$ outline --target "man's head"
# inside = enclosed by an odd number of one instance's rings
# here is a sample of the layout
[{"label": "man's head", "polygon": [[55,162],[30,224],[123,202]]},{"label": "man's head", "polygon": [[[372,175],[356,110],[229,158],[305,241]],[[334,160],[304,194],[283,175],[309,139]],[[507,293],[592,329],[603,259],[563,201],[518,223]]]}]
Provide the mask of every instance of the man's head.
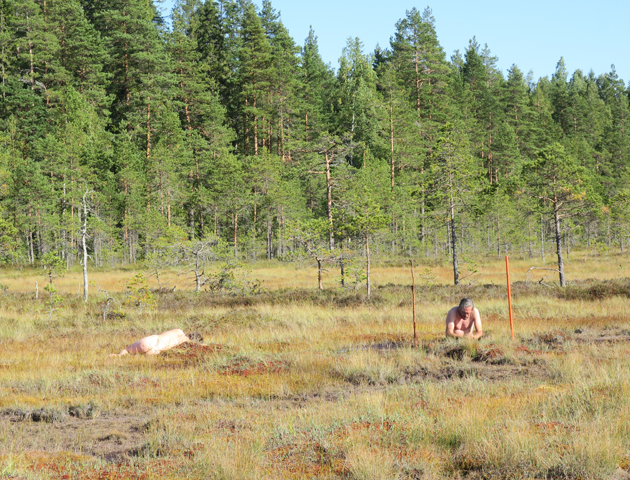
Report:
[{"label": "man's head", "polygon": [[190,340],[194,342],[201,343],[203,342],[203,338],[199,333],[195,332],[190,332],[187,336],[189,339]]},{"label": "man's head", "polygon": [[464,297],[460,302],[458,309],[461,316],[464,320],[468,319],[474,307],[474,304],[472,299],[467,297]]}]

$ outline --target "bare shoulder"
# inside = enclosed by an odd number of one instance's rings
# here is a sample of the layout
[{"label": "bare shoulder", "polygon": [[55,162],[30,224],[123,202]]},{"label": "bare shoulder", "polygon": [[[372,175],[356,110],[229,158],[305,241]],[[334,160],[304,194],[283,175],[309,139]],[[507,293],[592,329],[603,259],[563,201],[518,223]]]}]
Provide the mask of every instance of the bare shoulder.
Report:
[{"label": "bare shoulder", "polygon": [[452,322],[454,322],[456,318],[456,313],[458,309],[458,307],[452,307],[448,312],[446,317],[446,321],[447,323]]},{"label": "bare shoulder", "polygon": [[184,335],[184,332],[180,329],[171,329],[173,330],[169,330],[161,334],[163,336],[180,336]]},{"label": "bare shoulder", "polygon": [[483,331],[482,330],[482,323],[480,313],[478,309],[474,307],[472,314],[473,321],[475,326],[475,329],[479,332]]}]

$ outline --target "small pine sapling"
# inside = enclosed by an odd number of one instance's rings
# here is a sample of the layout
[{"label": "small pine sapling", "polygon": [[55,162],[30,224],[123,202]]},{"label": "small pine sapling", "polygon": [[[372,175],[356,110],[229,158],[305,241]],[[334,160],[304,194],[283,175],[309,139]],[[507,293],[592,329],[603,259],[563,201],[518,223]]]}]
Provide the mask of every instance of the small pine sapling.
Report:
[{"label": "small pine sapling", "polygon": [[42,258],[42,266],[45,271],[49,281],[44,290],[49,293],[49,300],[45,303],[49,308],[49,320],[50,322],[56,305],[62,302],[62,298],[57,294],[57,290],[53,282],[54,279],[62,276],[61,272],[64,266],[63,260],[58,256],[56,252],[48,252]]}]

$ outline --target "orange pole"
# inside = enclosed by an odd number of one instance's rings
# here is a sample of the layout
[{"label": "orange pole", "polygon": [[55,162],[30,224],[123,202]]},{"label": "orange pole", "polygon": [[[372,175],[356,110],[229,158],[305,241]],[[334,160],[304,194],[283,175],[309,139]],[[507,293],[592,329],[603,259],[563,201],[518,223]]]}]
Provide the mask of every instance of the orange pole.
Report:
[{"label": "orange pole", "polygon": [[413,267],[413,262],[414,261],[410,260],[412,279],[412,288],[411,286],[412,294],[412,299],[413,323],[414,337],[413,344],[416,349],[417,347],[417,336],[416,315],[416,311],[415,288],[415,277]]},{"label": "orange pole", "polygon": [[510,321],[511,337],[514,342],[514,335],[513,316],[512,312],[511,291],[510,279],[509,266],[509,260],[508,256],[505,257],[506,261],[507,286],[508,295],[509,317]]}]

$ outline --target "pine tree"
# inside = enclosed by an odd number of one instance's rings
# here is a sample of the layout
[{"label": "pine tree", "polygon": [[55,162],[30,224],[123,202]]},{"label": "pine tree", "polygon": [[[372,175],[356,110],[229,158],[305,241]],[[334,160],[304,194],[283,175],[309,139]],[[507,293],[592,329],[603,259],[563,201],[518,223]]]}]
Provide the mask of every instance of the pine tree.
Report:
[{"label": "pine tree", "polygon": [[165,49],[157,27],[153,22],[155,11],[153,5],[139,0],[112,0],[107,9],[98,14],[96,24],[110,47],[109,55],[110,61],[106,68],[112,79],[108,92],[115,98],[112,107],[112,120],[115,126],[125,125],[129,132],[137,131],[142,138],[140,144],[150,152],[151,118],[151,105],[155,107],[166,100],[165,95],[172,81]]},{"label": "pine tree", "polygon": [[343,216],[346,220],[340,228],[346,231],[349,235],[358,239],[363,245],[365,253],[365,270],[366,292],[367,298],[371,297],[372,284],[371,267],[373,252],[370,247],[370,242],[379,234],[383,234],[391,220],[382,208],[387,196],[387,169],[380,169],[373,166],[366,166],[358,172],[352,186],[346,196],[349,200]]},{"label": "pine tree", "polygon": [[261,22],[271,47],[270,91],[268,100],[271,116],[265,119],[267,135],[262,141],[262,146],[282,157],[285,161],[291,157],[290,148],[294,135],[299,138],[301,136],[299,132],[294,133],[291,126],[294,122],[294,117],[299,108],[299,102],[298,95],[300,78],[299,73],[299,56],[300,49],[296,45],[268,0],[263,0],[263,8],[260,14]]},{"label": "pine tree", "polygon": [[520,69],[515,64],[508,71],[508,77],[502,86],[501,101],[504,112],[505,120],[513,130],[517,146],[520,152],[526,155],[530,153],[528,146],[531,135],[531,121],[532,113],[530,107],[530,102],[528,88],[523,75]]},{"label": "pine tree", "polygon": [[363,54],[363,43],[356,37],[355,39],[348,39],[347,44],[339,61],[340,65],[337,77],[337,86],[335,106],[336,110],[336,131],[339,136],[347,134],[356,146],[349,156],[348,160],[351,165],[358,168],[363,164],[368,150],[377,139],[377,114],[376,75],[373,69],[371,56]]},{"label": "pine tree", "polygon": [[579,166],[573,157],[568,155],[562,145],[557,143],[540,150],[536,158],[526,163],[523,168],[523,193],[537,200],[543,212],[551,217],[554,226],[556,249],[560,286],[566,286],[562,240],[563,236],[562,224],[572,215],[583,214],[589,203],[596,201],[591,187],[590,178],[584,168]]},{"label": "pine tree", "polygon": [[568,73],[566,69],[565,63],[562,57],[556,66],[556,70],[552,77],[549,93],[549,96],[553,110],[552,117],[559,126],[564,135],[571,132],[572,122],[569,102],[568,81]]},{"label": "pine tree", "polygon": [[17,168],[21,169],[24,164],[20,144],[16,138],[15,118],[11,118],[6,122],[5,129],[0,135],[0,180],[4,186],[0,207],[0,254],[4,260],[16,260],[28,253],[24,247],[24,233],[20,232],[21,222],[17,221],[23,205],[18,195],[19,186],[22,182],[18,175]]},{"label": "pine tree", "polygon": [[418,134],[417,112],[413,106],[408,102],[407,93],[400,83],[398,74],[393,63],[389,61],[381,62],[378,71],[378,87],[381,98],[381,108],[378,116],[380,123],[379,128],[381,140],[380,151],[375,152],[377,157],[388,159],[390,168],[390,180],[392,191],[396,186],[396,176],[406,169],[421,169],[423,163],[420,159],[424,159],[425,155],[421,138]]},{"label": "pine tree", "polygon": [[31,90],[40,92],[48,102],[50,94],[50,89],[62,83],[67,77],[67,73],[56,61],[59,55],[59,42],[47,25],[47,10],[43,11],[34,0],[15,0],[14,9],[11,16],[11,28],[15,34],[13,47],[17,60],[14,68],[20,72],[19,79],[30,86]]},{"label": "pine tree", "polygon": [[[391,40],[391,52],[386,57],[390,79],[383,75],[389,86],[385,92],[385,101],[390,106],[390,152],[397,150],[400,175],[399,189],[394,189],[392,233],[396,239],[400,224],[402,233],[414,231],[410,227],[417,222],[418,210],[420,218],[419,236],[424,246],[427,232],[426,211],[426,170],[439,127],[448,118],[451,107],[449,99],[451,88],[449,76],[451,70],[445,60],[444,53],[437,39],[434,20],[431,10],[427,8],[422,14],[414,8],[396,23],[396,31]],[[394,112],[397,98],[401,100],[398,111]],[[405,245],[412,245],[408,237]],[[407,203],[411,199],[415,199],[414,203]]]},{"label": "pine tree", "polygon": [[325,65],[319,53],[316,35],[311,26],[302,51],[302,63],[300,71],[301,79],[300,83],[302,104],[300,117],[303,130],[302,138],[307,142],[317,141],[318,137],[329,128],[330,105],[328,100],[334,79],[331,69]]},{"label": "pine tree", "polygon": [[105,96],[105,89],[110,76],[103,72],[103,68],[107,60],[107,52],[99,34],[88,21],[78,0],[48,1],[48,14],[47,23],[52,25],[50,30],[56,35],[59,43],[58,62],[67,74],[62,84],[73,87],[101,109],[106,109],[109,103]]},{"label": "pine tree", "polygon": [[493,146],[493,162],[496,175],[494,179],[495,183],[499,183],[504,182],[514,176],[519,174],[522,161],[522,157],[519,151],[517,137],[511,126],[508,122],[502,121],[495,131]]},{"label": "pine tree", "polygon": [[494,141],[503,118],[499,102],[499,89],[503,80],[501,74],[495,68],[496,57],[492,57],[487,46],[482,50],[474,37],[470,42],[466,54],[466,60],[463,66],[462,75],[464,81],[470,91],[470,106],[472,115],[468,122],[468,128],[469,134],[475,146],[476,153],[480,158],[488,173],[488,178],[491,183],[498,181],[499,172],[494,160]]},{"label": "pine tree", "polygon": [[629,98],[626,92],[624,81],[617,76],[615,65],[611,65],[611,72],[600,76],[597,80],[601,97],[609,108],[611,112],[612,122],[609,126],[606,133],[606,149],[610,152],[612,165],[613,169],[618,172],[625,172],[630,161],[630,134],[629,130],[630,110]]},{"label": "pine tree", "polygon": [[443,216],[448,218],[454,278],[454,284],[458,286],[460,279],[460,245],[457,238],[458,227],[457,222],[460,212],[471,205],[476,193],[483,187],[479,179],[479,173],[472,156],[470,155],[466,137],[451,124],[447,123],[442,128],[433,153],[431,169],[427,174],[430,179],[430,187],[431,199]]},{"label": "pine tree", "polygon": [[[219,100],[217,84],[202,53],[197,40],[197,29],[198,13],[195,9],[198,1],[179,1],[173,12],[172,30],[168,37],[168,49],[172,63],[172,72],[176,81],[174,92],[174,103],[178,106],[181,125],[186,131],[185,140],[182,138],[181,165],[186,172],[187,178],[183,183],[190,183],[189,198],[185,200],[187,222],[192,239],[197,235],[204,236],[205,223],[203,204],[207,202],[207,177],[213,174],[212,168],[213,160],[216,156],[225,152],[234,136],[225,125],[225,110]],[[166,143],[172,147],[179,143],[174,141],[174,132],[169,132],[170,140]],[[174,123],[171,128],[178,128]]]},{"label": "pine tree", "polygon": [[[225,27],[221,19],[217,4],[213,0],[208,0],[201,5],[199,0],[180,1],[175,7],[173,22],[175,27],[176,23],[180,24],[181,34],[185,35],[195,42],[200,62],[205,63],[207,74],[210,80],[214,81],[220,96],[225,105],[228,101],[230,74],[230,70],[227,57],[228,53],[225,43]],[[194,9],[194,15],[186,13]]]},{"label": "pine tree", "polygon": [[238,74],[240,88],[240,121],[237,130],[239,137],[239,153],[247,155],[258,155],[265,132],[264,118],[271,115],[269,101],[272,77],[272,49],[262,27],[261,21],[252,4],[248,4],[245,8],[241,33],[242,37],[242,46],[239,51],[240,68]]},{"label": "pine tree", "polygon": [[11,52],[13,51],[12,45],[13,37],[13,32],[9,25],[9,18],[4,3],[0,9],[0,66],[1,84],[0,88],[2,89],[3,101],[5,101],[7,81],[12,70]]},{"label": "pine tree", "polygon": [[241,84],[238,75],[240,64],[239,53],[243,42],[242,33],[242,26],[244,18],[244,8],[248,2],[243,0],[217,0],[213,2],[207,0],[203,7],[199,9],[195,33],[202,56],[201,60],[208,65],[209,75],[218,85],[218,90],[222,105],[226,108],[228,121],[233,131],[238,129],[241,104],[240,95]]},{"label": "pine tree", "polygon": [[105,192],[112,179],[110,171],[111,160],[108,154],[110,143],[110,139],[106,129],[107,117],[99,116],[99,109],[92,104],[88,97],[83,96],[70,86],[61,90],[58,96],[56,108],[52,109],[49,119],[51,127],[46,137],[36,142],[33,157],[39,164],[46,181],[41,187],[41,194],[47,196],[43,205],[48,232],[43,240],[48,245],[54,244],[54,248],[70,267],[74,260],[73,253],[77,246],[75,234],[79,226],[81,197],[89,185]]},{"label": "pine tree", "polygon": [[549,145],[560,140],[562,136],[562,131],[560,127],[553,119],[553,106],[550,99],[551,83],[547,77],[542,77],[537,82],[531,94],[531,104],[532,116],[531,127],[532,125],[530,143],[526,147],[529,152],[536,152]]},{"label": "pine tree", "polygon": [[[115,129],[126,129],[126,140],[133,140],[144,160],[142,167],[123,181],[129,187],[130,183],[141,184],[145,187],[144,197],[145,215],[136,217],[134,225],[144,229],[144,237],[139,237],[144,241],[145,255],[149,253],[149,234],[154,201],[150,178],[155,172],[157,166],[153,164],[153,148],[170,127],[167,113],[171,108],[173,78],[171,65],[162,37],[160,18],[156,17],[156,10],[152,2],[147,3],[139,0],[113,0],[107,9],[97,15],[97,24],[110,48],[110,61],[106,71],[114,76],[108,92],[115,98],[112,107],[112,122]],[[138,231],[125,236],[128,242],[134,241]],[[130,258],[135,258],[135,252],[129,242]],[[134,187],[133,194],[137,196],[139,192]],[[126,171],[125,167],[118,167],[119,171]],[[129,192],[129,188],[125,188],[123,192]]]},{"label": "pine tree", "polygon": [[422,15],[416,8],[406,12],[406,17],[397,22],[395,35],[391,42],[391,59],[400,81],[407,93],[409,100],[416,110],[419,122],[423,125],[421,133],[424,137],[434,137],[440,124],[446,121],[449,108],[447,99],[449,94],[448,77],[450,70],[445,60],[445,55],[438,41],[435,29],[435,20],[430,9],[426,8]]}]

